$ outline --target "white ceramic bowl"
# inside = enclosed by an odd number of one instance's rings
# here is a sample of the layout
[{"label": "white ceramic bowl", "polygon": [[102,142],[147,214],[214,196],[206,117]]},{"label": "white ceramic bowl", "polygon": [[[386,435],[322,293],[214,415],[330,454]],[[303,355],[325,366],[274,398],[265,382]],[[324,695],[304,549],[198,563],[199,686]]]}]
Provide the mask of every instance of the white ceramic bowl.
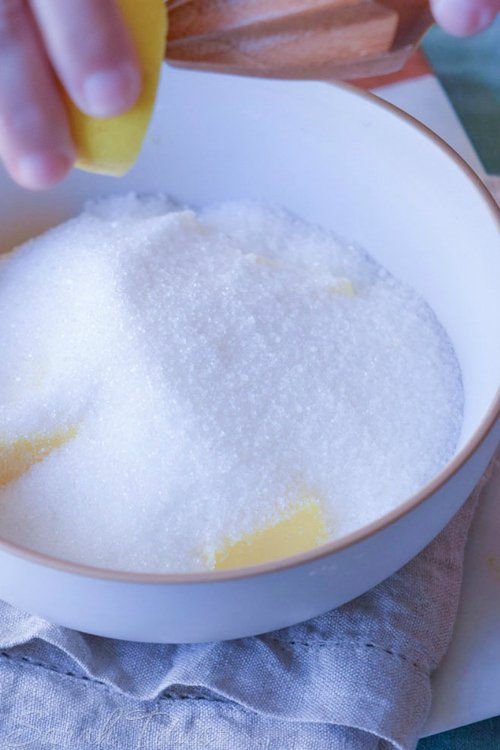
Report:
[{"label": "white ceramic bowl", "polygon": [[188,642],[227,639],[265,632],[303,620],[353,599],[398,569],[427,544],[459,509],[486,467],[500,436],[500,236],[498,212],[484,189],[455,154],[409,118],[367,94],[323,83],[265,81],[165,69],[156,114],[138,166],[122,181],[75,173],[58,189],[46,194],[27,193],[0,177],[0,235],[3,249],[77,212],[85,198],[126,191],[162,191],[195,206],[228,199],[250,198],[281,204],[306,219],[333,229],[344,238],[356,240],[399,278],[412,284],[431,304],[451,338],[462,369],[465,394],[465,415],[461,439],[453,460],[428,485],[394,511],[349,536],[292,558],[247,569],[192,575],[146,575],[97,570],[36,554],[6,541],[0,541],[0,598],[54,622],[95,634],[151,642]]}]

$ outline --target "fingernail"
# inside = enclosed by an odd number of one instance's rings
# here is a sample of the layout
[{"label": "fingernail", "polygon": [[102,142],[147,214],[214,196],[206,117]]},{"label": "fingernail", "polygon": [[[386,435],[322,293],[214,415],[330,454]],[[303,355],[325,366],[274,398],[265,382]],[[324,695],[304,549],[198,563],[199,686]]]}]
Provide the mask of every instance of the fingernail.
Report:
[{"label": "fingernail", "polygon": [[141,89],[141,76],[136,66],[127,63],[118,68],[99,71],[89,75],[84,81],[83,90],[88,114],[97,117],[111,117],[122,113],[132,106],[136,101]]},{"label": "fingernail", "polygon": [[493,8],[485,5],[478,5],[478,3],[470,0],[434,0],[433,7],[433,12],[437,22],[447,31],[452,34],[458,36],[468,36],[480,32],[489,26],[495,18],[495,12]]},{"label": "fingernail", "polygon": [[66,175],[73,165],[75,155],[64,152],[55,152],[43,153],[37,153],[29,154],[19,157],[17,161],[16,178],[22,186],[31,189],[43,189],[48,188],[60,182]]}]

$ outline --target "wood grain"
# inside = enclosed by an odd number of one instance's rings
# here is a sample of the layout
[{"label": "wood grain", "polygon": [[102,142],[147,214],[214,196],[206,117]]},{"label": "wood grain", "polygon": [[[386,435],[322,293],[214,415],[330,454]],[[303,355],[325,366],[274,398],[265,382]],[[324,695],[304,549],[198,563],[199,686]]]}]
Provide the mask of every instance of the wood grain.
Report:
[{"label": "wood grain", "polygon": [[174,66],[210,71],[263,77],[324,80],[349,80],[376,76],[400,70],[433,22],[428,0],[168,0],[169,16],[169,33],[166,60]]},{"label": "wood grain", "polygon": [[399,20],[397,12],[377,2],[370,1],[352,5],[308,9],[282,17],[259,22],[212,35],[174,39],[169,43],[167,59],[178,62],[234,66],[261,71],[267,67],[278,69],[290,66],[308,68],[320,65],[326,61],[344,61],[379,55],[389,50],[394,40]]},{"label": "wood grain", "polygon": [[427,59],[421,49],[419,49],[411,55],[405,64],[400,70],[379,76],[371,76],[367,78],[359,78],[352,81],[357,87],[369,90],[399,82],[409,80],[434,73]]},{"label": "wood grain", "polygon": [[170,25],[169,38],[170,43],[186,37],[202,36],[226,31],[240,27],[305,11],[320,10],[325,7],[337,7],[360,4],[364,0],[192,0],[188,2],[176,0],[170,0],[167,4]]}]

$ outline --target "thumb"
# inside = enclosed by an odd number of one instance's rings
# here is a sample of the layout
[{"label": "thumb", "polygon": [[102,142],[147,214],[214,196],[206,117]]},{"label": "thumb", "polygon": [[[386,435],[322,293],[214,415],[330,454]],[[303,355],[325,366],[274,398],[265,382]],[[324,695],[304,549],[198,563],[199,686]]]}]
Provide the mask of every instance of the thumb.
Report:
[{"label": "thumb", "polygon": [[436,21],[445,31],[457,36],[470,36],[483,30],[491,24],[500,9],[500,0],[431,0],[432,11]]}]

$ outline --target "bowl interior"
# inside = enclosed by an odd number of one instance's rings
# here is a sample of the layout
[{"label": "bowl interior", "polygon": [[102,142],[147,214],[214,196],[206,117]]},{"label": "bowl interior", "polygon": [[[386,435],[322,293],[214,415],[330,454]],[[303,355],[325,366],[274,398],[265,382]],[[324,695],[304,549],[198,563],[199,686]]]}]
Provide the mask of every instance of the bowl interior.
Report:
[{"label": "bowl interior", "polygon": [[334,230],[340,237],[358,242],[399,278],[412,284],[429,302],[449,334],[462,367],[465,393],[465,417],[458,452],[472,436],[489,408],[500,384],[500,340],[497,323],[500,319],[500,234],[495,211],[453,155],[388,107],[350,89],[323,83],[270,81],[188,72],[165,67],[156,111],[140,160],[127,177],[117,180],[76,172],[59,188],[44,194],[28,193],[13,185],[4,174],[0,175],[0,252],[79,211],[86,198],[127,191],[170,193],[177,200],[196,206],[224,200],[249,198],[282,205],[304,218]]}]

